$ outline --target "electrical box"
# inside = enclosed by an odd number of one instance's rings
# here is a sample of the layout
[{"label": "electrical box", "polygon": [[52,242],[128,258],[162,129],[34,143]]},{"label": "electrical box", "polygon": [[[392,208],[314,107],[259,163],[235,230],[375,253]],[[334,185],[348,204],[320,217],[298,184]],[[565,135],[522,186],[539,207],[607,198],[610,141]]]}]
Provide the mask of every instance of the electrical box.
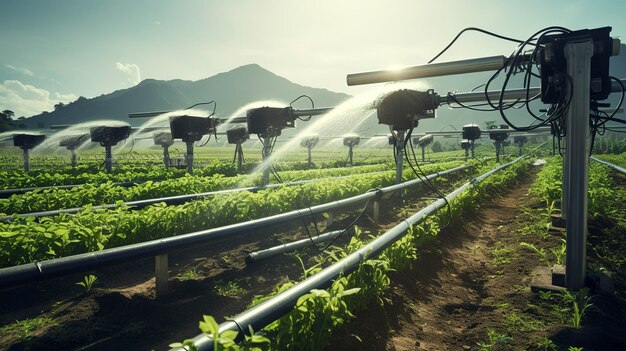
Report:
[{"label": "electrical box", "polygon": [[248,140],[249,140],[249,134],[246,128],[244,127],[235,127],[237,128],[233,128],[226,131],[227,139],[228,143],[231,144],[241,144]]},{"label": "electrical box", "polygon": [[23,133],[21,134],[17,134],[13,135],[13,145],[19,147],[24,150],[31,149],[42,143],[45,139],[45,136],[41,134],[27,133]]},{"label": "electrical box", "polygon": [[114,146],[120,141],[124,140],[130,136],[131,130],[131,126],[125,125],[127,126],[118,126],[114,127],[110,126],[104,126],[94,127],[90,128],[91,141],[100,143],[103,146]]},{"label": "electrical box", "polygon": [[209,117],[189,116],[174,116],[170,117],[170,127],[172,139],[180,139],[186,142],[194,141],[199,141],[203,136],[214,132],[217,124],[215,119]]},{"label": "electrical box", "polygon": [[393,130],[408,130],[417,127],[419,119],[434,118],[436,109],[439,105],[439,96],[431,89],[425,92],[404,89],[393,92],[384,97],[377,107],[377,113],[379,124],[383,124],[392,126]]},{"label": "electrical box", "polygon": [[588,39],[593,39],[593,55],[591,59],[590,99],[595,100],[606,100],[611,92],[611,81],[609,77],[609,59],[619,47],[614,48],[614,42],[610,35],[612,27],[601,27],[603,28],[578,30],[565,34],[544,35],[538,43],[543,46],[539,52],[539,59],[541,70],[541,102],[549,104],[557,103],[566,96],[569,84],[567,72],[567,64],[564,50],[567,43]]},{"label": "electrical box", "polygon": [[295,127],[295,118],[291,107],[280,108],[274,107],[262,107],[253,109],[247,111],[247,123],[249,133],[259,135],[264,138],[275,137],[281,135],[281,131],[286,128],[291,128]]},{"label": "electrical box", "polygon": [[463,125],[462,134],[463,139],[472,140],[476,140],[480,138],[481,134],[481,130],[479,126],[475,124],[469,124],[464,126]]},{"label": "electrical box", "polygon": [[350,136],[348,137],[344,137],[343,140],[343,145],[345,146],[352,147],[360,144],[360,137],[358,136]]}]

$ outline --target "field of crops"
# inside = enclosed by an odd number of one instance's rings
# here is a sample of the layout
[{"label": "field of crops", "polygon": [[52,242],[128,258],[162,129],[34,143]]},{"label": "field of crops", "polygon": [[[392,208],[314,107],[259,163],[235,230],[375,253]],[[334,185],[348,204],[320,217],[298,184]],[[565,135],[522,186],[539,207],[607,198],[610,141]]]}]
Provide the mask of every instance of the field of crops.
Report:
[{"label": "field of crops", "polygon": [[[564,345],[568,342],[544,334],[545,327],[566,329],[578,305],[568,306],[566,297],[552,295],[535,302],[530,291],[531,268],[511,269],[515,261],[524,259],[524,265],[563,263],[565,248],[560,235],[549,232],[550,215],[559,211],[561,194],[561,156],[552,156],[549,144],[528,145],[528,158],[504,157],[497,163],[492,145],[479,146],[476,159],[465,160],[463,150],[430,153],[424,162],[406,163],[398,186],[391,149],[355,149],[353,166],[346,163],[345,150],[320,149],[311,165],[303,151],[294,152],[274,164],[270,183],[263,186],[258,157],[249,156],[241,171],[232,163],[230,149],[200,150],[194,160],[194,173],[163,166],[158,150],[141,150],[117,157],[113,173],[104,173],[97,154],[85,153],[74,168],[61,155],[36,155],[31,161],[34,166],[29,173],[19,169],[20,155],[8,150],[1,158],[7,165],[1,173],[0,188],[8,193],[0,201],[0,310],[0,349],[49,350],[61,348],[99,350],[124,348],[141,349],[196,348],[196,343],[185,339],[194,335],[220,335],[212,349],[311,350],[338,349],[382,350],[394,329],[400,338],[419,334],[406,322],[419,317],[421,306],[439,289],[421,290],[436,280],[448,292],[440,295],[450,303],[456,290],[437,277],[446,267],[432,268],[433,255],[475,256],[494,282],[506,278],[511,270],[522,276],[513,288],[504,283],[502,289],[516,296],[511,302],[499,301],[499,295],[475,310],[492,313],[480,327],[466,334],[463,342],[478,345],[498,344],[498,340],[517,347],[542,343]],[[624,303],[624,243],[615,237],[626,230],[624,176],[595,161],[590,166],[589,213],[597,230],[590,239],[593,267],[615,272],[616,303]],[[494,238],[489,246],[471,246],[483,239],[457,238],[464,253],[452,253],[460,248],[446,244],[469,226],[476,236],[491,226],[485,216],[497,201],[516,200],[497,229],[510,231],[516,239]],[[592,322],[601,311],[604,297],[593,296],[595,308],[579,311],[578,326]],[[626,153],[598,155],[600,159],[622,166],[626,165]],[[520,303],[541,305],[555,314],[538,314],[517,308]],[[489,294],[488,279],[472,277],[459,283],[471,291],[479,280]],[[240,342],[236,326],[250,325],[255,332]],[[418,288],[406,290],[407,279],[416,279]],[[335,233],[330,241],[322,242],[323,233]],[[299,249],[281,248],[303,240]],[[458,305],[471,303],[472,291]],[[542,156],[548,163],[532,165]],[[236,323],[217,324],[234,317]],[[453,308],[446,310],[452,315],[462,313]],[[452,317],[438,316],[432,323]]]}]

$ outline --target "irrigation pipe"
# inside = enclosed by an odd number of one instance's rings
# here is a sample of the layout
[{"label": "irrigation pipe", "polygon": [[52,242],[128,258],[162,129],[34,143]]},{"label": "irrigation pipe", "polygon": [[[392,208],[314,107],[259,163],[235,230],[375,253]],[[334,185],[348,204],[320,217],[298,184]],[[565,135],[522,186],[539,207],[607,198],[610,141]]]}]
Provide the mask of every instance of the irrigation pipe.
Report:
[{"label": "irrigation pipe", "polygon": [[617,165],[601,160],[595,157],[590,157],[592,160],[609,167],[610,168],[616,171],[625,175],[626,175],[626,168],[621,167]]},{"label": "irrigation pipe", "polygon": [[[229,330],[238,331],[237,337],[240,341],[251,326],[255,330],[261,330],[275,320],[291,311],[300,297],[314,289],[324,289],[331,285],[333,280],[341,276],[345,276],[356,270],[363,261],[376,257],[400,238],[415,224],[419,223],[445,205],[444,199],[439,199],[413,215],[353,253],[289,289],[238,315],[232,319],[221,324],[219,330],[219,334]],[[499,166],[484,174],[471,180],[447,195],[446,198],[449,202],[474,184],[507,167],[517,162],[524,157],[520,157],[511,162]],[[213,350],[213,340],[205,334],[200,334],[192,339],[199,351]],[[176,349],[176,351],[183,351],[183,349]]]},{"label": "irrigation pipe", "polygon": [[[205,244],[244,232],[256,231],[260,229],[301,219],[304,212],[308,215],[313,215],[357,204],[393,191],[398,187],[394,186],[371,191],[348,198],[319,205],[235,224],[159,239],[81,254],[21,265],[0,269],[0,290],[20,285],[30,284],[43,280],[92,270],[117,264],[168,253]],[[427,175],[426,179],[432,179],[466,169],[472,166],[464,165],[452,169]],[[410,181],[405,187],[417,184],[417,181]]]}]

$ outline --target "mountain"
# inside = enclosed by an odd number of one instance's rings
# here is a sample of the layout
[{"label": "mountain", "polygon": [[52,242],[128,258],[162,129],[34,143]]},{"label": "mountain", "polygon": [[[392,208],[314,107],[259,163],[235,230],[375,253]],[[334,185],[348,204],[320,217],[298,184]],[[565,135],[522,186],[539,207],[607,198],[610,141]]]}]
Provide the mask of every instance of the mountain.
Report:
[{"label": "mountain", "polygon": [[[83,97],[52,112],[47,112],[27,118],[23,122],[30,128],[64,124],[72,124],[101,119],[111,119],[122,120],[135,125],[142,123],[144,119],[129,120],[128,114],[135,112],[172,110],[183,109],[199,102],[216,101],[218,115],[224,117],[233,113],[241,106],[251,102],[262,100],[276,100],[288,102],[303,94],[309,95],[318,107],[335,105],[351,97],[346,94],[333,92],[325,89],[313,88],[296,84],[267,70],[256,64],[249,64],[208,78],[196,81],[176,80],[167,81],[147,79],[132,87],[88,99]],[[309,107],[303,103],[302,108]]]}]

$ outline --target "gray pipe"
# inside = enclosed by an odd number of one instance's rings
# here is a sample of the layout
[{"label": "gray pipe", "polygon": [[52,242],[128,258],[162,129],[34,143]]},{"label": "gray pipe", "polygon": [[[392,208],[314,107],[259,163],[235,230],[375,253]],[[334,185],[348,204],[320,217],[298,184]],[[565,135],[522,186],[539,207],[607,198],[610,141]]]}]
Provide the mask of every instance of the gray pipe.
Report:
[{"label": "gray pipe", "polygon": [[354,233],[354,226],[345,231],[341,230],[334,231],[327,233],[284,244],[251,253],[246,256],[245,260],[248,265],[259,261],[265,259],[282,254],[286,252],[294,251],[306,247],[319,243],[326,242],[336,238],[344,233],[350,235]]},{"label": "gray pipe", "polygon": [[595,157],[590,157],[591,159],[592,160],[609,167],[610,168],[616,171],[625,175],[626,175],[626,168],[621,167],[617,165],[601,160]]},{"label": "gray pipe", "polygon": [[[292,310],[297,300],[303,295],[308,293],[313,289],[322,289],[331,285],[333,280],[341,276],[345,276],[356,270],[363,261],[376,257],[388,247],[402,237],[411,226],[420,222],[430,215],[447,204],[443,199],[439,199],[400,223],[350,255],[287,290],[236,316],[231,320],[220,325],[219,334],[231,329],[238,332],[237,336],[240,341],[245,334],[249,332],[249,326],[258,331],[262,329],[270,323]],[[518,158],[512,162],[499,166],[461,186],[446,196],[447,201],[452,200],[472,185],[505,168],[517,162],[523,158]],[[199,351],[213,350],[213,340],[205,334],[200,334],[192,339]],[[183,349],[176,349],[176,351],[183,351]]]}]

